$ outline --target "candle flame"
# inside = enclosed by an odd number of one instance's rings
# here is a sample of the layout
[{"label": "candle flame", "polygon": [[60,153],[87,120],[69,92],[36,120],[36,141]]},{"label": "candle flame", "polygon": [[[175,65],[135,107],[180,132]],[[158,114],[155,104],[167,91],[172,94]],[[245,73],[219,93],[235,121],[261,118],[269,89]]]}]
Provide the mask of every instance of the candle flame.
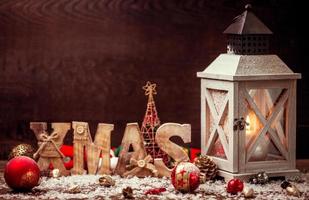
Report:
[{"label": "candle flame", "polygon": [[253,131],[253,127],[250,116],[248,115],[247,114],[246,121],[246,132],[247,134],[251,134]]}]

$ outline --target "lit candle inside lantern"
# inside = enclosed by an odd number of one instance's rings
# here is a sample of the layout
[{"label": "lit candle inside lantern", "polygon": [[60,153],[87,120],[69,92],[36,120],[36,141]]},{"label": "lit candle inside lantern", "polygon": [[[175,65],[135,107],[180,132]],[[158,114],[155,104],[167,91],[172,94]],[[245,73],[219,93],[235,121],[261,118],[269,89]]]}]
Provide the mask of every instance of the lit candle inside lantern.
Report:
[{"label": "lit candle inside lantern", "polygon": [[[261,126],[254,113],[255,112],[250,111],[246,118],[246,123],[247,121],[246,128],[246,142],[248,148],[251,144],[253,140],[253,138],[257,137]],[[256,147],[256,148],[250,159],[252,161],[262,161],[266,159],[268,154],[269,148],[269,140],[265,135],[264,140],[260,141]]]},{"label": "lit candle inside lantern", "polygon": [[249,115],[246,117],[246,123],[247,121],[246,126],[246,135],[251,135],[251,134],[253,131],[253,126],[251,126],[251,121]]},{"label": "lit candle inside lantern", "polygon": [[256,118],[256,117],[252,111],[250,111],[246,117],[246,137],[247,145],[250,140],[251,142],[251,138],[255,137],[259,128],[259,123]]}]

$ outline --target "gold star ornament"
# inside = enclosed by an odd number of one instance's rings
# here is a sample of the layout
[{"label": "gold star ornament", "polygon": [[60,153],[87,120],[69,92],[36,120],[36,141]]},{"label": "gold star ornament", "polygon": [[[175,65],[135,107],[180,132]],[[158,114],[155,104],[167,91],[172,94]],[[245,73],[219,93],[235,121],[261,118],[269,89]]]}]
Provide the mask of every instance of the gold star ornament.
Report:
[{"label": "gold star ornament", "polygon": [[145,89],[145,95],[148,96],[148,95],[151,96],[155,94],[157,94],[156,89],[156,84],[154,83],[149,82],[151,81],[147,81],[146,85],[144,86],[143,87],[144,91]]}]

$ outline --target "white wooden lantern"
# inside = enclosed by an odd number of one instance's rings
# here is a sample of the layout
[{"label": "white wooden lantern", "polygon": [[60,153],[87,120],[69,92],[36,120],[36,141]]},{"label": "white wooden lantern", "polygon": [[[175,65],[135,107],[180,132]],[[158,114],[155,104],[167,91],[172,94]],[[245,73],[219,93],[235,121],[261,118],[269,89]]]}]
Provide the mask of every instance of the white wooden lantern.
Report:
[{"label": "white wooden lantern", "polygon": [[202,72],[198,72],[197,76],[201,78],[201,144],[202,154],[210,155],[219,167],[219,175],[228,178],[247,178],[259,172],[264,171],[270,176],[291,176],[298,172],[295,167],[296,139],[296,80],[301,78],[300,74],[294,73],[288,67],[277,55],[268,54],[269,37],[272,33],[251,11],[250,6],[246,6],[245,12],[235,18],[233,22],[224,32],[227,36],[228,41],[227,54],[221,54]]}]

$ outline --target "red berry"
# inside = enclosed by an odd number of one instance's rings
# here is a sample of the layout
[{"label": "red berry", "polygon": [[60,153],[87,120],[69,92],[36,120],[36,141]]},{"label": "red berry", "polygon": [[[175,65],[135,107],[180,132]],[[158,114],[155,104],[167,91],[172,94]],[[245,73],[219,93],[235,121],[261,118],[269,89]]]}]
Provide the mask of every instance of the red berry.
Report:
[{"label": "red berry", "polygon": [[237,194],[238,192],[242,192],[244,185],[244,184],[241,180],[234,178],[236,179],[232,179],[228,182],[227,187],[227,192],[233,194]]}]

